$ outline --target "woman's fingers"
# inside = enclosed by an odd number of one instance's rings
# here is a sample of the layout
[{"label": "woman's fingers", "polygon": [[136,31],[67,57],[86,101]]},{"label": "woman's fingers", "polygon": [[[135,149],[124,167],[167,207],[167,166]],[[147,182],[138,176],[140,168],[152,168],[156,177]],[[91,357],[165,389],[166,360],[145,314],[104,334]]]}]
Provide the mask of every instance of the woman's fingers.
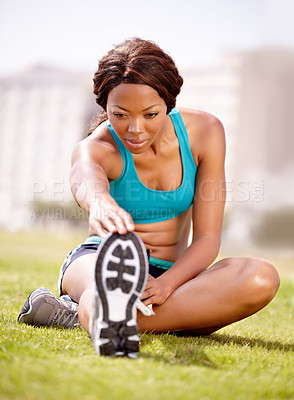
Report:
[{"label": "woman's fingers", "polygon": [[100,236],[103,232],[103,237],[109,232],[113,233],[117,232],[121,234],[125,234],[129,231],[134,231],[135,227],[134,223],[130,214],[129,214],[124,210],[117,206],[113,207],[112,205],[108,207],[106,206],[100,208],[97,204],[91,211],[89,218],[89,224],[90,230],[96,232]]},{"label": "woman's fingers", "polygon": [[150,275],[149,275],[145,289],[141,297],[141,299],[144,299],[144,304],[149,305],[149,304],[153,304],[156,301],[160,301],[160,291],[157,283],[155,278]]},{"label": "woman's fingers", "polygon": [[150,275],[148,275],[148,278],[146,286],[144,291],[141,297],[145,305],[155,304],[159,305],[163,303],[167,299],[168,295],[161,283],[156,279]]},{"label": "woman's fingers", "polygon": [[122,209],[120,209],[116,212],[112,212],[109,216],[109,217],[115,225],[117,229],[117,230],[120,234],[124,234],[135,229],[135,226],[131,216],[127,212]]},{"label": "woman's fingers", "polygon": [[103,227],[99,221],[95,220],[89,220],[89,231],[91,232],[95,232],[98,236],[102,238],[106,237],[106,235],[110,232],[103,228]]},{"label": "woman's fingers", "polygon": [[150,297],[144,300],[143,303],[147,306],[155,304],[160,304],[162,303],[158,303],[158,302],[155,296],[151,296],[153,297]]},{"label": "woman's fingers", "polygon": [[115,227],[116,231],[121,234],[126,234],[128,230],[126,224],[125,225],[124,221],[119,214],[115,214],[117,215],[112,216],[111,222]]},{"label": "woman's fingers", "polygon": [[124,221],[126,228],[127,226],[128,231],[133,231],[135,229],[135,225],[132,218],[128,213],[124,211],[122,215],[122,217]]},{"label": "woman's fingers", "polygon": [[152,288],[148,289],[145,289],[141,297],[142,299],[146,299],[150,297],[155,294],[155,290]]}]

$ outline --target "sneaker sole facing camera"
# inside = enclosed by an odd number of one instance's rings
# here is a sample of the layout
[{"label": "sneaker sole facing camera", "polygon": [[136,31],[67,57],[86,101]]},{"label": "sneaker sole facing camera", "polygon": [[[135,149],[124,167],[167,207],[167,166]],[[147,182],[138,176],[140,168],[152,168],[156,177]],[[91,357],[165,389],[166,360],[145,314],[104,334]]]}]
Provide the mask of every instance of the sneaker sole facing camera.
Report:
[{"label": "sneaker sole facing camera", "polygon": [[95,270],[96,294],[89,327],[92,341],[95,349],[98,355],[115,356],[127,356],[131,358],[136,358],[139,351],[139,340],[136,318],[136,304],[144,290],[147,280],[149,265],[145,247],[141,239],[134,232],[129,232],[123,236],[117,233],[113,233],[108,234],[99,247],[97,253],[97,258]]}]

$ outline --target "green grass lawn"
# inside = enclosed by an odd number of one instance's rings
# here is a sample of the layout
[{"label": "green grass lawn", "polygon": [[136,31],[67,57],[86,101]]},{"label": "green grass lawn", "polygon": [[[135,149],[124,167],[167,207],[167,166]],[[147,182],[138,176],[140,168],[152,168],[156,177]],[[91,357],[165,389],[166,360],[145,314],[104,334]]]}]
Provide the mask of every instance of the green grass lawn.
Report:
[{"label": "green grass lawn", "polygon": [[274,260],[282,273],[281,287],[274,301],[266,308],[254,316],[225,328],[207,337],[178,337],[167,334],[157,335],[148,333],[141,335],[141,351],[138,359],[97,357],[88,336],[83,330],[69,330],[54,328],[38,328],[17,324],[17,316],[30,291],[44,285],[57,295],[57,280],[60,265],[69,250],[81,241],[83,237],[54,237],[48,234],[11,234],[0,232],[0,272],[1,286],[0,298],[1,306],[0,329],[0,399],[55,399],[85,400],[100,399],[118,399],[122,400],[143,399],[227,400],[236,399],[294,399],[294,374],[293,343],[294,323],[294,282],[293,278],[294,260]]}]

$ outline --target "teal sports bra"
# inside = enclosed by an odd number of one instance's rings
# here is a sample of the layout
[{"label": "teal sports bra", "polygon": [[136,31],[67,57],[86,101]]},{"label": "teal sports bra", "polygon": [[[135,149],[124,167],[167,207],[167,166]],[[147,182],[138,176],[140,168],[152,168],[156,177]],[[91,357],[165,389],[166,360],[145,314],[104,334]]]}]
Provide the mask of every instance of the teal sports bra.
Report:
[{"label": "teal sports bra", "polygon": [[177,189],[169,191],[156,190],[146,187],[140,180],[137,174],[132,154],[126,148],[115,132],[109,121],[107,123],[109,129],[117,145],[123,160],[123,170],[119,178],[110,182],[110,193],[119,205],[131,215],[135,223],[150,223],[163,221],[177,217],[191,207],[193,201],[195,189],[195,181],[197,169],[191,151],[187,132],[181,116],[178,110],[175,107],[169,114],[171,118],[179,143],[182,165],[183,175],[181,184]]}]

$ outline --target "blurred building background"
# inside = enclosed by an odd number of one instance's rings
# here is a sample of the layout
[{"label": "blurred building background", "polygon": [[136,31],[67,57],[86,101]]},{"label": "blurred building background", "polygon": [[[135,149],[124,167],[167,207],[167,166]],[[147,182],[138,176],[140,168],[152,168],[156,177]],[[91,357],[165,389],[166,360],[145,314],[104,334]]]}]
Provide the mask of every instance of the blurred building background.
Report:
[{"label": "blurred building background", "polygon": [[291,49],[268,47],[251,52],[235,53],[226,54],[220,65],[187,71],[185,75],[185,88],[182,94],[181,103],[213,113],[223,122],[226,131],[227,149],[226,166],[227,192],[227,201],[223,237],[223,248],[234,248],[238,249],[246,247],[263,246],[274,249],[283,247],[293,254],[294,250],[294,93],[294,51]]},{"label": "blurred building background", "polygon": [[[221,120],[226,130],[227,146],[227,156],[226,169],[228,194],[223,237],[224,247],[229,246],[282,246],[291,251],[294,247],[294,187],[293,183],[294,163],[294,119],[293,115],[294,95],[294,51],[280,48],[262,48],[256,51],[226,53],[218,64],[182,70],[185,82],[178,100],[178,106],[192,107],[213,113]],[[84,223],[85,215],[74,204],[68,182],[71,152],[76,143],[85,136],[90,119],[98,110],[92,91],[92,75],[88,72],[76,72],[41,66],[35,67],[0,79],[0,189],[1,195],[0,226],[11,230],[28,229],[35,227],[54,229],[58,226],[71,229]]]},{"label": "blurred building background", "polygon": [[[44,224],[48,221],[57,219],[61,220],[68,219],[67,210],[64,205],[71,201],[70,189],[68,182],[71,152],[76,143],[85,135],[86,126],[93,112],[90,81],[85,73],[81,73],[37,66],[21,73],[0,79],[0,136],[1,140],[0,155],[0,181],[1,201],[0,222],[1,226],[13,230],[35,227],[36,222]],[[56,208],[59,204],[59,218],[56,212]]]}]

